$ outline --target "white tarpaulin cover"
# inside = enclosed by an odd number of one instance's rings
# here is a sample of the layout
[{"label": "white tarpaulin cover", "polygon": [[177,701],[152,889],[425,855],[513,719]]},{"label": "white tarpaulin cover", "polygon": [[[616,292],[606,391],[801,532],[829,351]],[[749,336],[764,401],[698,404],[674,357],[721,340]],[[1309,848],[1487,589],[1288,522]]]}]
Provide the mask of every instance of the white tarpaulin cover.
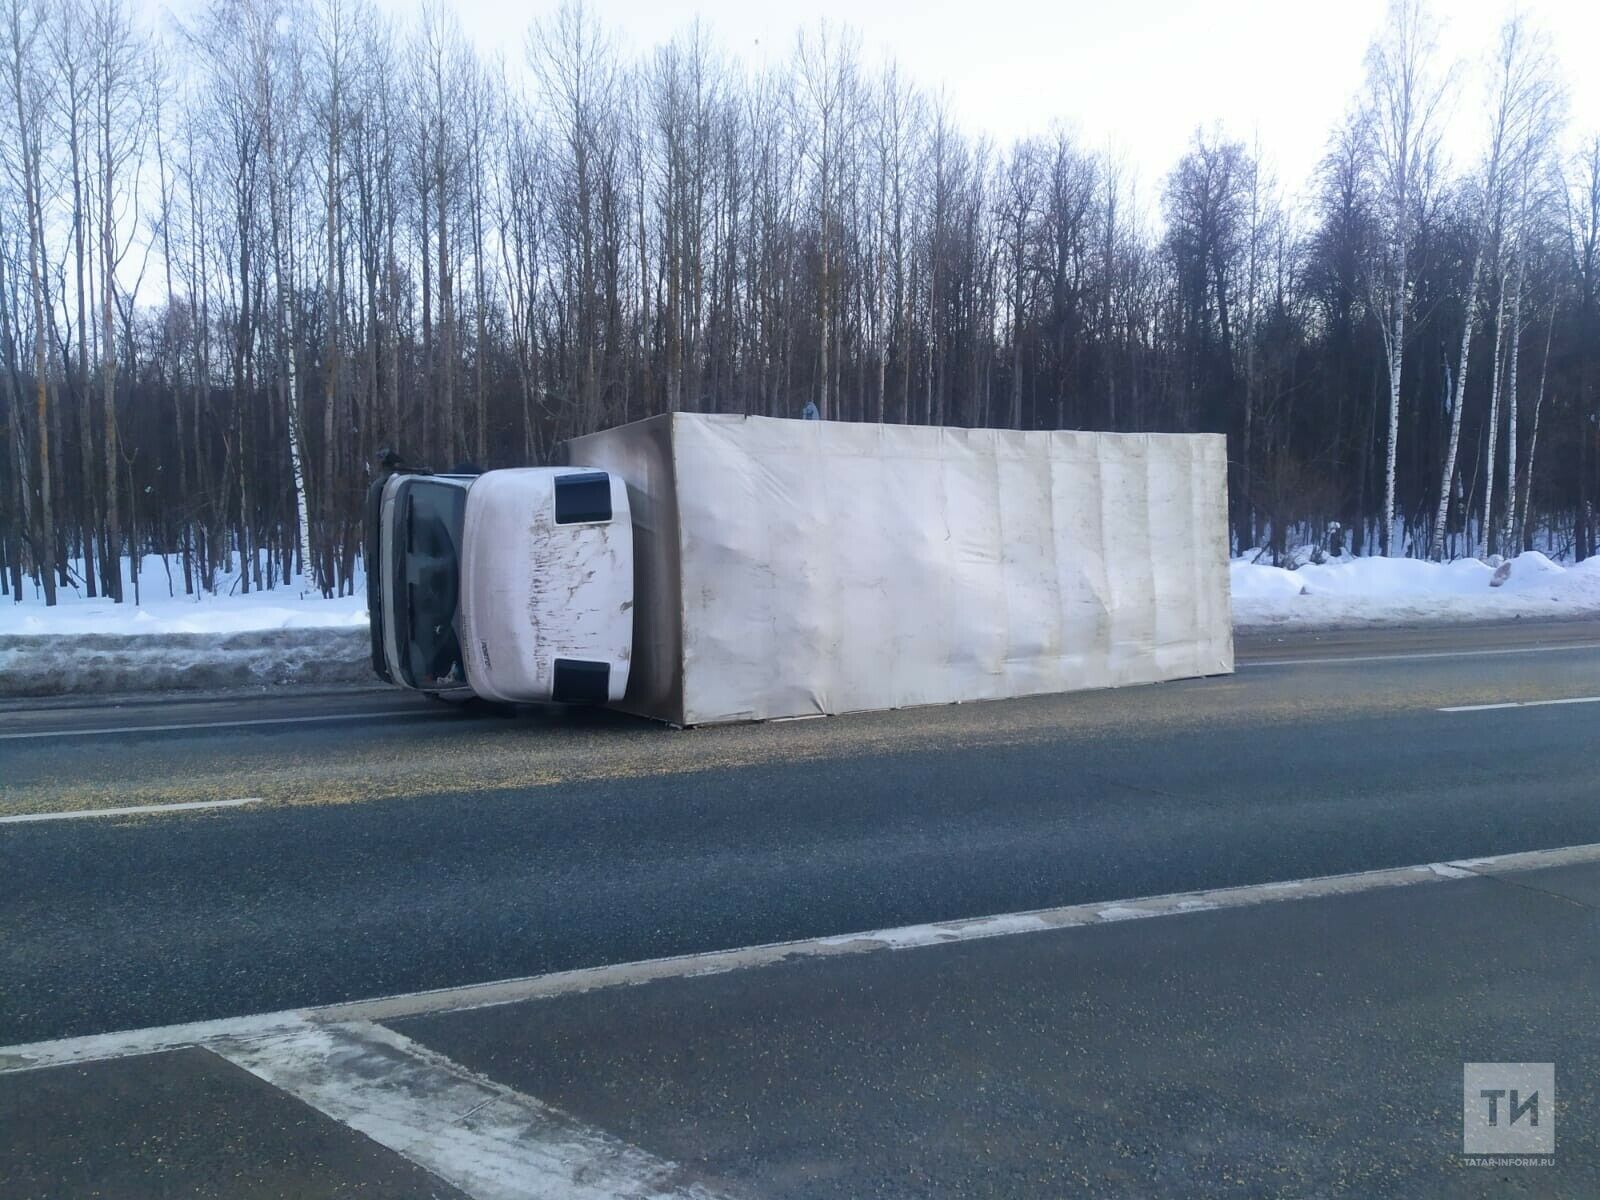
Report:
[{"label": "white tarpaulin cover", "polygon": [[1233,665],[1226,531],[1225,441],[1221,436],[976,430],[673,413],[572,441],[570,463],[605,468],[627,479],[635,527],[636,597],[633,671],[624,707],[681,725],[1012,697],[1231,672]]}]

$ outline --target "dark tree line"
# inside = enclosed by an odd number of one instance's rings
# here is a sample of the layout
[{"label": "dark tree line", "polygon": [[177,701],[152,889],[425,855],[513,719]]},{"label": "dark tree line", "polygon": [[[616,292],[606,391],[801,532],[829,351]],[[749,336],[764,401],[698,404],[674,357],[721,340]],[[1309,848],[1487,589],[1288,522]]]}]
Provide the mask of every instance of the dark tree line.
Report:
[{"label": "dark tree line", "polygon": [[[724,56],[701,26],[639,57],[624,57],[592,14],[570,4],[535,22],[515,70],[476,54],[443,8],[395,28],[360,0],[218,0],[161,30],[139,29],[129,0],[0,0],[0,578],[7,593],[75,587],[121,598],[121,559],[161,553],[184,590],[268,586],[302,569],[322,591],[349,590],[358,562],[360,495],[386,448],[433,467],[536,463],[570,435],[672,409],[796,415],[812,400],[827,419],[1018,427],[1227,432],[1234,546],[1284,548],[1337,519],[1359,550],[1432,555],[1510,553],[1536,542],[1582,557],[1594,551],[1600,397],[1600,139],[1569,159],[1556,65],[1537,31],[1513,17],[1470,88],[1438,61],[1421,0],[1396,0],[1368,58],[1368,85],[1328,147],[1304,201],[1291,206],[1257,150],[1206,127],[1162,182],[1152,215],[1123,167],[1062,134],[1001,147],[961,132],[946,106],[890,67],[869,67],[848,33],[804,31],[786,68],[757,74]],[[1487,130],[1477,160],[1447,164],[1439,148],[1446,111]]]}]

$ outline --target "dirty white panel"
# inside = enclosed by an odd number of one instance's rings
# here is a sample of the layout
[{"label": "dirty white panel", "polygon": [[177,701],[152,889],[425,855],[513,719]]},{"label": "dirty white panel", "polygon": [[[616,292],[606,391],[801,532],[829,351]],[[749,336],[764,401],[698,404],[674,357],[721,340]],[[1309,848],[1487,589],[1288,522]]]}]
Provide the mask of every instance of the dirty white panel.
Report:
[{"label": "dirty white panel", "polygon": [[662,415],[571,440],[564,445],[570,465],[603,469],[625,482],[633,529],[635,600],[629,686],[619,706],[634,713],[682,725],[682,588],[679,567],[680,545],[672,440],[673,417]]},{"label": "dirty white panel", "polygon": [[633,626],[633,541],[626,485],[615,475],[610,480],[612,520],[557,523],[554,482],[558,476],[577,473],[559,467],[491,471],[475,479],[467,494],[461,563],[461,646],[470,686],[482,698],[504,701],[551,700],[556,659],[608,663],[609,700],[621,701],[628,682]]}]

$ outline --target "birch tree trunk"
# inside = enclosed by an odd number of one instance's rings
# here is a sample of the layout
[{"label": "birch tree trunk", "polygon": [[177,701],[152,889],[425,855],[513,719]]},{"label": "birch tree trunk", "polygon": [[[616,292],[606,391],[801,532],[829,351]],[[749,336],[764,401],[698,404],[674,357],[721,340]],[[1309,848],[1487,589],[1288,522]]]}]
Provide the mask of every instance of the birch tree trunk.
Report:
[{"label": "birch tree trunk", "polygon": [[1546,391],[1556,305],[1552,300],[1546,340],[1529,441],[1525,471],[1523,475],[1523,490],[1518,523],[1520,546],[1524,549],[1531,549],[1529,533],[1531,490],[1533,468],[1543,402]]},{"label": "birch tree trunk", "polygon": [[276,300],[276,338],[279,360],[280,394],[284,407],[304,590],[322,590],[316,559],[312,553],[308,504],[302,453],[302,426],[299,411],[296,373],[297,343],[285,241],[285,181],[282,176],[282,133],[278,122],[279,105],[275,92],[276,11],[270,6],[265,13],[252,11],[256,20],[254,52],[256,117],[261,131],[268,186],[269,231],[273,260]]},{"label": "birch tree trunk", "polygon": [[1396,276],[1397,281],[1389,334],[1386,339],[1388,350],[1388,384],[1389,406],[1383,511],[1383,522],[1380,532],[1380,552],[1387,557],[1390,553],[1395,510],[1396,471],[1406,306],[1404,298],[1407,278],[1403,252]]},{"label": "birch tree trunk", "polygon": [[[1492,231],[1499,231],[1503,206],[1502,165],[1508,138],[1514,135],[1513,125],[1522,117],[1528,95],[1530,79],[1538,81],[1537,58],[1532,56],[1521,18],[1514,15],[1501,29],[1499,47],[1495,62],[1496,84],[1492,127],[1477,226],[1477,246],[1464,300],[1463,330],[1453,397],[1450,438],[1441,475],[1440,500],[1430,555],[1435,560],[1442,559],[1447,528],[1449,498],[1453,485],[1468,372],[1470,340],[1482,271]],[[1495,328],[1497,343],[1500,335],[1500,318],[1497,313]]]},{"label": "birch tree trunk", "polygon": [[1384,334],[1388,371],[1389,413],[1380,545],[1383,555],[1390,555],[1396,503],[1396,465],[1409,284],[1409,260],[1413,245],[1413,213],[1421,210],[1439,135],[1435,125],[1445,90],[1430,68],[1436,52],[1435,28],[1422,0],[1391,0],[1385,29],[1368,53],[1368,84],[1374,116],[1372,124],[1373,150],[1382,175],[1389,256]]},{"label": "birch tree trunk", "polygon": [[1485,485],[1482,526],[1480,532],[1480,557],[1487,557],[1490,552],[1492,521],[1492,506],[1495,477],[1501,391],[1506,279],[1508,270],[1501,264],[1495,322],[1495,336],[1487,442],[1485,457]]},{"label": "birch tree trunk", "polygon": [[1500,552],[1508,556],[1512,553],[1513,539],[1516,525],[1517,473],[1519,445],[1518,432],[1518,382],[1522,325],[1521,315],[1526,266],[1525,231],[1519,231],[1517,242],[1517,274],[1508,336],[1510,341],[1506,403],[1507,407],[1507,463],[1505,515],[1499,543]]},{"label": "birch tree trunk", "polygon": [[1479,241],[1464,301],[1462,335],[1454,380],[1450,432],[1441,477],[1438,505],[1428,558],[1442,562],[1446,535],[1450,498],[1456,469],[1466,386],[1473,317],[1477,300],[1478,282],[1483,268],[1484,248],[1487,231],[1480,228]]}]

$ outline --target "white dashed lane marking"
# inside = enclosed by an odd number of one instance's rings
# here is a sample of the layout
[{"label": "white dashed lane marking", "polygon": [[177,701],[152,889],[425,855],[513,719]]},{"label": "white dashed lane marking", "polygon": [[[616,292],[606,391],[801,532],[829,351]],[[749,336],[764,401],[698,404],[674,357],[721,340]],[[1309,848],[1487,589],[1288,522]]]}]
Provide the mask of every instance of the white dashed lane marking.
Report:
[{"label": "white dashed lane marking", "polygon": [[1525,708],[1596,703],[1600,703],[1600,696],[1586,696],[1582,697],[1558,698],[1536,700],[1504,702],[1441,707],[1438,711],[1446,713],[1465,713]]},{"label": "white dashed lane marking", "polygon": [[262,802],[260,796],[232,799],[183,802],[147,805],[18,814],[0,817],[0,824],[8,824],[135,815],[144,815],[239,807]]}]

